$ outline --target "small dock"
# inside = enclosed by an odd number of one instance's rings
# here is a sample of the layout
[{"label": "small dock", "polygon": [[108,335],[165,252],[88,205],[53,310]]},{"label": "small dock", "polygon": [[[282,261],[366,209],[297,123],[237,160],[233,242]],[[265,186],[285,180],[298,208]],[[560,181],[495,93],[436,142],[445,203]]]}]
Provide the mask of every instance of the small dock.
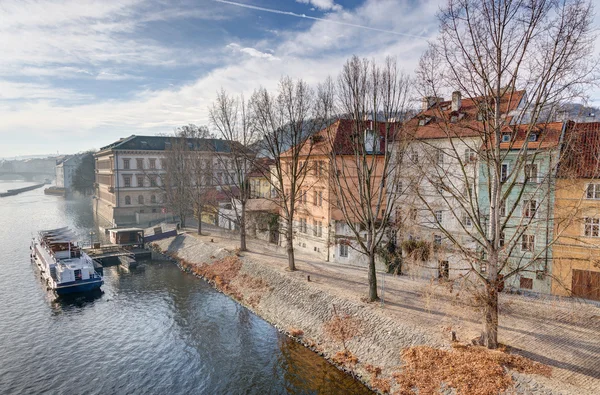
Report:
[{"label": "small dock", "polygon": [[96,246],[93,248],[83,248],[83,251],[90,256],[90,258],[104,267],[108,266],[117,265],[124,262],[128,262],[128,266],[133,266],[129,263],[143,260],[151,260],[152,252],[143,248],[135,248],[127,249],[117,245]]},{"label": "small dock", "polygon": [[40,183],[42,184],[38,184],[26,187],[15,189],[8,190],[4,193],[0,193],[0,197],[4,197],[13,196],[23,192],[25,192],[39,188],[45,185],[45,183]]}]

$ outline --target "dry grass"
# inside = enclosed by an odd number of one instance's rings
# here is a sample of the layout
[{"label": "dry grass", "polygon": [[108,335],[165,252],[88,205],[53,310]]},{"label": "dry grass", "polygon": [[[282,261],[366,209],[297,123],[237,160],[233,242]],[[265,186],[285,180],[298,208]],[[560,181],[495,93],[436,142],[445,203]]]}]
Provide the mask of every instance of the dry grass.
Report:
[{"label": "dry grass", "polygon": [[356,317],[351,316],[347,313],[339,314],[334,305],[334,313],[332,318],[324,324],[323,329],[325,333],[333,339],[342,343],[344,350],[347,350],[346,342],[359,335],[362,331],[361,321]]},{"label": "dry grass", "polygon": [[345,351],[340,351],[335,354],[332,358],[333,361],[337,364],[348,367],[354,367],[358,362],[358,358],[348,350],[343,350]]},{"label": "dry grass", "polygon": [[455,345],[453,350],[449,351],[437,349],[426,346],[419,346],[408,348],[402,352],[402,357],[405,363],[401,371],[393,375],[400,387],[399,394],[413,394],[416,388],[420,395],[438,393],[443,383],[448,387],[455,388],[458,394],[481,395],[497,394],[507,390],[513,383],[511,378],[506,368],[529,374],[540,374],[546,376],[550,376],[552,368],[530,360],[524,357],[507,353],[503,350],[490,350],[477,346]]},{"label": "dry grass", "polygon": [[382,393],[390,393],[391,389],[391,380],[388,378],[380,378],[379,376],[383,370],[379,367],[369,364],[365,365],[365,370],[371,374],[370,379],[371,387],[377,390]]}]

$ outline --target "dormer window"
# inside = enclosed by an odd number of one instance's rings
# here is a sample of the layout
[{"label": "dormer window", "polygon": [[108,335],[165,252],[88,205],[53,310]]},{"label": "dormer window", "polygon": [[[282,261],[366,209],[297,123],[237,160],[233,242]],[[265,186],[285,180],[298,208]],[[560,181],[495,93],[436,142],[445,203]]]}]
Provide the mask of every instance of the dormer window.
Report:
[{"label": "dormer window", "polygon": [[428,124],[431,120],[431,117],[424,117],[426,118],[421,118],[419,121],[419,126],[424,126]]},{"label": "dormer window", "polygon": [[539,136],[535,133],[531,133],[529,136],[529,140],[530,142],[534,142],[537,141],[538,137]]},{"label": "dormer window", "polygon": [[509,133],[505,133],[503,134],[502,135],[502,142],[510,142],[511,140],[511,135]]},{"label": "dormer window", "polygon": [[458,121],[458,117],[457,115],[453,115],[452,117],[451,115],[451,123],[456,123]]},{"label": "dormer window", "polygon": [[484,112],[478,112],[477,115],[477,120],[479,121],[483,121],[484,118],[483,113]]},{"label": "dormer window", "polygon": [[145,141],[141,141],[141,145],[142,149],[146,149],[148,147],[148,143]]}]

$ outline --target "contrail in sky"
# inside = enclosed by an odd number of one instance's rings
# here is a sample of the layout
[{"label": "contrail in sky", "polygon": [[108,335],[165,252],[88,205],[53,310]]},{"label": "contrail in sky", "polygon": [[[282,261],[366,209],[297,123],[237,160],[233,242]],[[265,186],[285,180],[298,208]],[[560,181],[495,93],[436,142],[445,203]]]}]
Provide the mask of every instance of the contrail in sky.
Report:
[{"label": "contrail in sky", "polygon": [[288,11],[284,11],[262,7],[251,5],[239,3],[231,1],[223,0],[213,0],[217,2],[231,5],[255,10],[272,13],[320,21],[353,27],[365,29],[379,32],[403,36],[423,39],[427,39],[426,37],[415,35],[386,30],[355,24],[339,21],[329,19],[310,16],[304,14],[300,14]]}]

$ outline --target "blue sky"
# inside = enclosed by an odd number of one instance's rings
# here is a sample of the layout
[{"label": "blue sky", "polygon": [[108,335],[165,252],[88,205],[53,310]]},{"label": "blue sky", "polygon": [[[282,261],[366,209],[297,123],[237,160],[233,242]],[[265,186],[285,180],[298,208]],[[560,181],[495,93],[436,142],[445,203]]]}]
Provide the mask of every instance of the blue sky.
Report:
[{"label": "blue sky", "polygon": [[189,123],[207,124],[207,109],[221,86],[231,93],[245,93],[248,97],[256,87],[274,88],[280,76],[287,75],[314,83],[337,73],[347,58],[353,54],[379,59],[389,55],[397,56],[402,67],[410,73],[414,70],[428,40],[437,34],[436,14],[442,0],[421,1],[415,0],[240,0],[234,1],[186,0],[1,0],[0,8],[0,158],[28,154],[69,153],[103,146],[119,138],[134,134],[169,133],[177,126]]}]

